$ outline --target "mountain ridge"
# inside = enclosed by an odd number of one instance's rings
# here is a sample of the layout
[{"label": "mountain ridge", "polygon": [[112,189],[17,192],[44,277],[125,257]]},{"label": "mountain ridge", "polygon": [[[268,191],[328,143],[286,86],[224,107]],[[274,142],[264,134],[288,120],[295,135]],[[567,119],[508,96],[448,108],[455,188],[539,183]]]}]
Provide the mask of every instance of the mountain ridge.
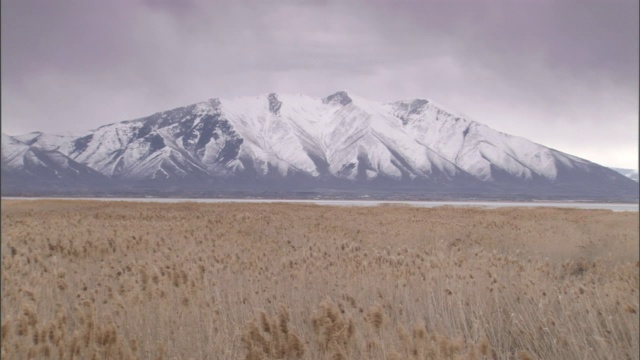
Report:
[{"label": "mountain ridge", "polygon": [[637,182],[639,181],[639,173],[637,169],[631,169],[623,168],[611,167],[611,169],[633,180]]},{"label": "mountain ridge", "polygon": [[619,173],[586,160],[538,144],[524,138],[508,135],[445,110],[426,99],[417,98],[386,103],[374,102],[343,90],[322,98],[298,95],[270,93],[252,97],[215,98],[136,119],[107,124],[79,135],[32,133],[13,137],[3,134],[3,172],[10,162],[4,160],[21,146],[57,153],[71,161],[96,171],[113,182],[113,188],[163,189],[170,185],[183,183],[206,192],[222,191],[244,186],[257,192],[278,189],[352,188],[355,192],[384,189],[401,190],[414,194],[466,194],[539,197],[570,196],[577,198],[637,198],[637,188]]}]

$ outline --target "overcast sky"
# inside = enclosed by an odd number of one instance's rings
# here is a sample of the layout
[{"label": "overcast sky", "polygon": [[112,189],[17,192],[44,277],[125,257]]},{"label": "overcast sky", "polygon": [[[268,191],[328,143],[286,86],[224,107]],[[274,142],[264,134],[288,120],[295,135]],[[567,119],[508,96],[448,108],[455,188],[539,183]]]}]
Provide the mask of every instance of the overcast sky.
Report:
[{"label": "overcast sky", "polygon": [[441,0],[294,1],[128,0],[91,1],[81,0],[1,0],[1,61],[2,131],[11,135],[34,131],[55,132],[88,130],[105,124],[130,119],[216,97],[251,96],[270,92],[301,93],[321,98],[341,89],[379,102],[426,97],[452,111],[495,128],[604,165],[631,168],[638,168],[638,92],[639,40],[638,0]]}]

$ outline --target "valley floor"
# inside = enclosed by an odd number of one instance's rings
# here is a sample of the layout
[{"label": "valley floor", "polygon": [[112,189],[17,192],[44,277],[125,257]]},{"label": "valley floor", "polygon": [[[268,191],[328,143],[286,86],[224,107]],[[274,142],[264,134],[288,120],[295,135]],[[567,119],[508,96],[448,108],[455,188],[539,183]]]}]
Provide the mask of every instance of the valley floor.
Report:
[{"label": "valley floor", "polygon": [[238,204],[154,203],[48,200],[25,201],[3,199],[1,241],[2,267],[1,358],[108,359],[597,359],[639,359],[639,221],[637,212],[548,208],[418,208],[406,206],[336,207],[300,204]]}]

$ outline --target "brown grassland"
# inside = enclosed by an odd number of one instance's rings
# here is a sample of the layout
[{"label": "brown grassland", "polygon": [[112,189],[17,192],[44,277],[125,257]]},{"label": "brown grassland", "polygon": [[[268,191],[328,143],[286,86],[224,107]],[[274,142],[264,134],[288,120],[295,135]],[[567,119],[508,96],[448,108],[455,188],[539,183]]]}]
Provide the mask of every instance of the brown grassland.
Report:
[{"label": "brown grassland", "polygon": [[639,214],[592,210],[541,208],[532,209],[416,208],[406,206],[338,207],[298,204],[174,204],[53,200],[25,201],[2,201],[1,255],[2,259],[1,354],[3,359],[519,359],[639,359]]}]

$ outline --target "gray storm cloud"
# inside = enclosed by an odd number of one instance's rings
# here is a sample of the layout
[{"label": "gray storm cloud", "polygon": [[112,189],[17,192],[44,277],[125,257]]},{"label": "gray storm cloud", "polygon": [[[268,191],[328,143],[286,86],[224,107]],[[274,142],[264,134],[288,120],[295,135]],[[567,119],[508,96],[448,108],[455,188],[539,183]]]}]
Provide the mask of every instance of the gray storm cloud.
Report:
[{"label": "gray storm cloud", "polygon": [[418,97],[429,98],[495,128],[607,165],[637,168],[638,152],[638,2],[617,0],[550,1],[227,1],[113,0],[108,2],[10,0],[2,1],[2,132],[16,134],[36,130],[55,132],[85,130],[108,123],[133,118],[213,97],[247,96],[274,91],[324,96],[342,88],[375,100],[384,101]]}]

